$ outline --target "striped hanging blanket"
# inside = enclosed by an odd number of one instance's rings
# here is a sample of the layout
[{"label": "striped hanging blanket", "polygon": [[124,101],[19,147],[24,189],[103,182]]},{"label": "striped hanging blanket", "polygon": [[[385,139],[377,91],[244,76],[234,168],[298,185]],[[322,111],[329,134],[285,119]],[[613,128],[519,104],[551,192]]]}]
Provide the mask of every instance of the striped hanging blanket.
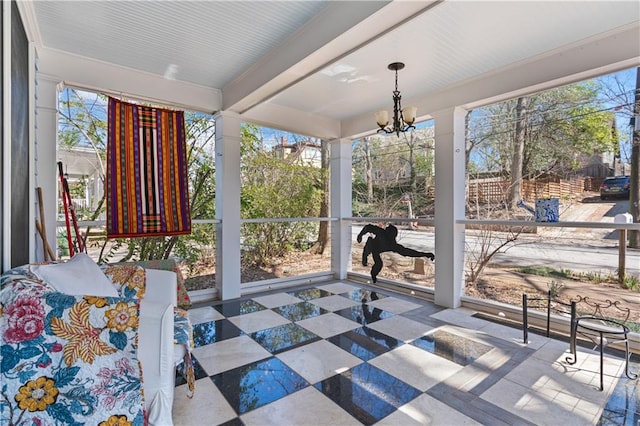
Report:
[{"label": "striped hanging blanket", "polygon": [[108,134],[107,157],[107,238],[166,236],[191,233],[191,223],[188,188],[184,112],[156,108],[124,102],[110,97],[108,104]]}]

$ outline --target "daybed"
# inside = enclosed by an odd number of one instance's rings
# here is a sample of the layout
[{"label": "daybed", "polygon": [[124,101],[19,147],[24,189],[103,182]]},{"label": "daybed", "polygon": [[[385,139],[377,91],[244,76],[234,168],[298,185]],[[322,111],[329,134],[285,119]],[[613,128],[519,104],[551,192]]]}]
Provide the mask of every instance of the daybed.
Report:
[{"label": "daybed", "polygon": [[[0,349],[2,358],[0,369],[0,424],[12,424],[170,425],[176,362],[182,355],[189,356],[190,325],[184,313],[174,314],[176,302],[176,276],[174,272],[145,269],[135,265],[98,266],[85,254],[80,253],[66,263],[22,266],[0,276]],[[173,325],[181,325],[176,332]],[[181,345],[173,345],[177,338]]]}]

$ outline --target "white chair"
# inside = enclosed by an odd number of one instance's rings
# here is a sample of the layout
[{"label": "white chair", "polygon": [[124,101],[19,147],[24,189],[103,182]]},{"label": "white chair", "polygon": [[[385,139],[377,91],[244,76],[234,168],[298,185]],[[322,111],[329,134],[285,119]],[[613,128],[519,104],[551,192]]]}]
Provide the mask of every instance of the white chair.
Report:
[{"label": "white chair", "polygon": [[146,291],[140,306],[139,341],[138,356],[142,366],[144,395],[149,425],[156,426],[172,426],[172,408],[175,383],[175,367],[184,354],[184,347],[174,344],[174,314],[173,309],[177,304],[177,278],[175,272],[160,270],[146,269]]}]

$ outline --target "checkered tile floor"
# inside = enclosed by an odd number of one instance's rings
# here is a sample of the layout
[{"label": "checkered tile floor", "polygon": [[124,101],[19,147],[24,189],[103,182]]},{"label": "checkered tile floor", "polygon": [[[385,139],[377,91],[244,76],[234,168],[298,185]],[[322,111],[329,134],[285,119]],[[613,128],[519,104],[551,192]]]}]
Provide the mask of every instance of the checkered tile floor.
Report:
[{"label": "checkered tile floor", "polygon": [[[599,375],[592,370],[598,361],[595,352],[580,353],[581,362],[573,367],[563,363],[568,344],[534,335],[528,345],[523,345],[520,331],[477,318],[467,309],[444,309],[427,302],[369,289],[352,283],[338,282],[314,287],[268,294],[196,308],[189,311],[194,330],[195,347],[193,354],[197,381],[194,399],[187,399],[182,379],[177,379],[173,415],[174,425],[321,425],[496,424],[612,424],[602,420],[604,409],[618,382],[623,364],[615,357],[605,359],[605,392],[598,391]],[[626,415],[640,419],[637,402]]]}]

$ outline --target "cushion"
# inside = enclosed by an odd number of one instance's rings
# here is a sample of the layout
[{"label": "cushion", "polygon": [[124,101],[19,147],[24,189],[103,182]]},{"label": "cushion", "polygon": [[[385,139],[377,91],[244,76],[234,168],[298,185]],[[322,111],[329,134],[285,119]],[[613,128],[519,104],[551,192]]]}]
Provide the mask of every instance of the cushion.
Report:
[{"label": "cushion", "polygon": [[65,294],[74,295],[88,295],[104,297],[119,297],[118,293],[115,287],[109,280],[94,261],[86,253],[77,253],[73,258],[64,263],[31,266],[32,271],[36,276],[50,285],[58,291]]}]

